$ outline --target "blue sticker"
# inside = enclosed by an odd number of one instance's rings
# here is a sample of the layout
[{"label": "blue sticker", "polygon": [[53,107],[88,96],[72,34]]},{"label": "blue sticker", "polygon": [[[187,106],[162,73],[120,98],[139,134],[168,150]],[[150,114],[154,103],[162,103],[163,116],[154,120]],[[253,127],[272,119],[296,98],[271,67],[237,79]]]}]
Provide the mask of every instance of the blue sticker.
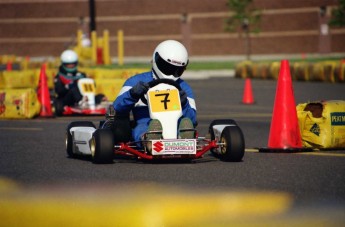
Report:
[{"label": "blue sticker", "polygon": [[345,125],[345,112],[334,112],[330,114],[331,116],[331,125],[334,126]]}]

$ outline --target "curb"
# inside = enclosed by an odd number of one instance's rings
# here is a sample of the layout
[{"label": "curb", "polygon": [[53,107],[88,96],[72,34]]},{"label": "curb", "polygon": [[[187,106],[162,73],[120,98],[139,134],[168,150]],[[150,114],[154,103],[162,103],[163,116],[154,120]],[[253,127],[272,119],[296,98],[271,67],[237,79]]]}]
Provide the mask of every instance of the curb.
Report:
[{"label": "curb", "polygon": [[203,79],[207,79],[215,77],[234,77],[235,75],[235,70],[195,70],[186,70],[183,75],[182,78],[183,79],[190,80]]}]

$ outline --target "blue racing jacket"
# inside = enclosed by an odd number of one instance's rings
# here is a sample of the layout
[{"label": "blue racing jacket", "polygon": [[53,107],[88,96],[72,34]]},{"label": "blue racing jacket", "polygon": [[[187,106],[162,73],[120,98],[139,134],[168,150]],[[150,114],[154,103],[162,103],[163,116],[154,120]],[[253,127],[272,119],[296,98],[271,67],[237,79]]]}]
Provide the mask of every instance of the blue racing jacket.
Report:
[{"label": "blue racing jacket", "polygon": [[[132,110],[133,117],[137,124],[136,128],[133,131],[133,136],[136,141],[140,140],[141,135],[146,132],[150,121],[149,109],[147,105],[140,100],[138,101],[131,97],[129,90],[134,86],[140,81],[147,82],[154,80],[153,71],[141,73],[127,79],[119,93],[113,104],[116,114],[129,114]],[[183,116],[189,118],[193,123],[195,127],[197,123],[196,112],[196,106],[195,102],[194,95],[190,86],[182,79],[178,79],[176,82],[180,85],[181,89],[182,89],[186,92],[188,101],[182,108]]]}]

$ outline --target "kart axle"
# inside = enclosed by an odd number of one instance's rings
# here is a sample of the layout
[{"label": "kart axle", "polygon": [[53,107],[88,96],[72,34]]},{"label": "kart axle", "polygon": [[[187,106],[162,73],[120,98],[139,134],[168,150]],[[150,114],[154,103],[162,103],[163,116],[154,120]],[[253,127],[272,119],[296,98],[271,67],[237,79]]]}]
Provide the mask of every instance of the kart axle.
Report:
[{"label": "kart axle", "polygon": [[[138,151],[138,150],[131,148],[136,146],[130,146],[126,144],[122,143],[122,144],[114,146],[116,149],[128,152],[139,157],[144,159],[151,160],[154,158],[152,155],[149,155]],[[209,141],[211,142],[201,150],[196,153],[194,157],[196,159],[202,157],[205,153],[211,149],[216,148],[222,143],[217,143],[214,139],[213,141]]]},{"label": "kart axle", "polygon": [[199,158],[203,155],[208,151],[213,148],[217,148],[218,146],[216,141],[214,140],[213,140],[199,152],[195,155],[195,158]]},{"label": "kart axle", "polygon": [[120,148],[118,149],[123,150],[125,150],[133,154],[145,159],[152,160],[153,158],[153,156],[152,155],[148,155],[144,153],[142,153],[136,150],[125,144],[120,144]]}]

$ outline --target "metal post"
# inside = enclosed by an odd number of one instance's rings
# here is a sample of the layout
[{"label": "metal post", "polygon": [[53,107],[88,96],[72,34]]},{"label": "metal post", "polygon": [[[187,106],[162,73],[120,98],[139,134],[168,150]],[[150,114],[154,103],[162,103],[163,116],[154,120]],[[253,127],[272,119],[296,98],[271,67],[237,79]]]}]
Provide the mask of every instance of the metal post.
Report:
[{"label": "metal post", "polygon": [[95,0],[89,0],[89,11],[90,15],[89,13],[90,19],[90,32],[95,31],[96,31],[96,19],[95,10],[96,12],[95,5]]},{"label": "metal post", "polygon": [[118,30],[118,35],[117,33],[118,37],[118,65],[122,66],[124,62],[124,37],[123,30]]}]

